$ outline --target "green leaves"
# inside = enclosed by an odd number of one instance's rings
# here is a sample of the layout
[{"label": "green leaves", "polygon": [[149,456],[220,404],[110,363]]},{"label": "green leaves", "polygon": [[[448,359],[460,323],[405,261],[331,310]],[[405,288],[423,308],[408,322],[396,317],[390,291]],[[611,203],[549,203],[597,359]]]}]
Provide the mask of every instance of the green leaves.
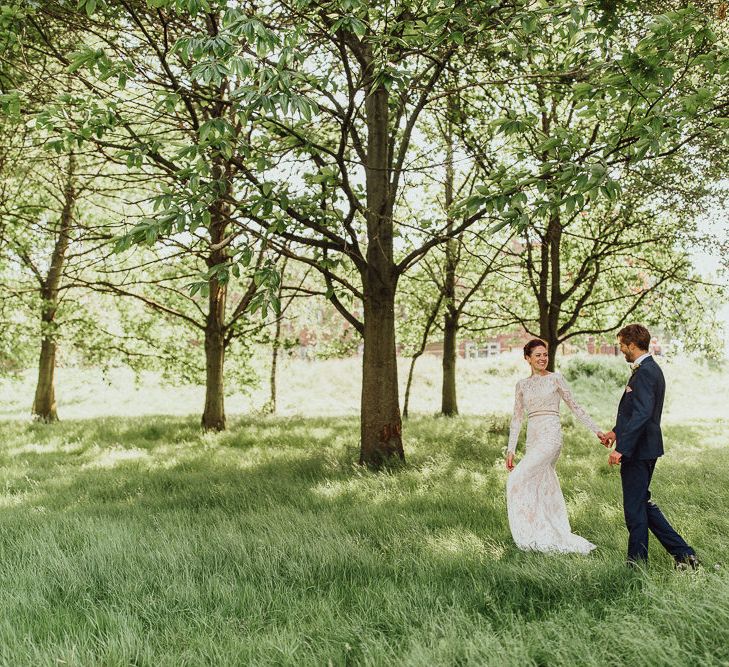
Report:
[{"label": "green leaves", "polygon": [[344,15],[333,23],[330,32],[335,33],[340,30],[352,33],[358,37],[364,37],[367,32],[367,27],[364,22],[354,15]]},{"label": "green leaves", "polygon": [[100,139],[116,127],[119,121],[115,101],[100,101],[92,96],[76,96],[63,93],[55,103],[49,104],[32,118],[35,129],[48,134],[46,142],[47,147],[59,153],[65,150],[71,150],[75,147],[81,147],[85,142]]},{"label": "green leaves", "polygon": [[70,61],[67,71],[70,73],[74,73],[84,67],[93,72],[96,67],[100,67],[99,72],[107,72],[111,67],[111,62],[103,48],[95,49],[85,46],[81,49],[71,54]]},{"label": "green leaves", "polygon": [[18,120],[20,118],[21,104],[21,96],[19,91],[8,91],[10,92],[0,94],[0,110],[2,114],[12,119]]},{"label": "green leaves", "polygon": [[281,39],[275,31],[268,29],[260,19],[230,7],[226,12],[223,21],[222,29],[213,36],[203,32],[197,35],[181,37],[174,45],[174,50],[187,63],[195,61],[217,62],[229,75],[234,70],[225,62],[234,58],[245,60],[246,46],[253,50],[260,59],[282,46]]},{"label": "green leaves", "polygon": [[599,90],[593,83],[585,82],[579,82],[572,85],[572,91],[575,99],[589,98],[593,96]]},{"label": "green leaves", "polygon": [[537,31],[538,25],[538,18],[535,14],[530,14],[523,17],[521,22],[522,28],[525,34],[529,35]]},{"label": "green leaves", "polygon": [[93,48],[86,46],[71,54],[70,61],[67,67],[67,72],[72,75],[80,70],[85,69],[94,74],[102,81],[106,81],[116,76],[119,88],[125,88],[129,79],[135,76],[135,65],[131,60],[123,59],[112,60],[104,48]]},{"label": "green leaves", "polygon": [[198,134],[200,144],[211,144],[222,140],[229,139],[234,136],[235,131],[232,125],[227,119],[221,118],[213,118],[204,122],[200,127]]},{"label": "green leaves", "polygon": [[449,41],[462,47],[465,43],[465,38],[463,33],[459,31],[455,31],[450,33],[448,37]]},{"label": "green leaves", "polygon": [[249,306],[249,312],[254,313],[260,311],[262,318],[266,318],[270,307],[277,315],[282,310],[278,293],[281,278],[278,270],[276,266],[273,262],[269,262],[254,272],[254,283],[260,289],[253,298]]},{"label": "green leaves", "polygon": [[249,266],[253,256],[253,249],[247,245],[242,248],[238,248],[229,261],[215,265],[201,274],[198,280],[187,285],[190,296],[198,295],[202,298],[207,298],[210,292],[210,285],[213,280],[222,286],[230,283],[232,277],[236,279],[243,277],[247,280],[252,278],[256,291],[248,305],[247,312],[254,314],[259,312],[262,319],[267,318],[269,309],[278,315],[282,309],[278,294],[281,278],[275,262],[268,261],[253,271],[252,277],[249,271],[246,275],[243,270]]},{"label": "green leaves", "polygon": [[95,12],[98,6],[102,4],[103,0],[78,0],[78,9],[84,10],[88,17],[92,16]]},{"label": "green leaves", "polygon": [[147,0],[147,5],[152,8],[156,9],[165,8],[176,11],[181,14],[188,14],[195,18],[199,13],[211,11],[215,0]]},{"label": "green leaves", "polygon": [[229,75],[229,69],[223,64],[214,60],[210,59],[194,65],[191,70],[192,76],[203,85],[207,86],[211,85],[219,86],[223,80]]},{"label": "green leaves", "polygon": [[495,119],[491,124],[494,129],[499,133],[509,136],[523,133],[527,131],[536,124],[536,118],[533,114],[528,114],[522,117],[518,117],[514,112],[510,112],[506,117]]},{"label": "green leaves", "polygon": [[150,246],[154,244],[162,233],[162,229],[170,226],[165,222],[152,219],[144,219],[134,226],[133,229],[117,238],[114,243],[113,249],[115,253],[120,253],[125,251],[138,244],[144,244]]},{"label": "green leaves", "polygon": [[561,141],[559,137],[551,137],[537,145],[536,150],[539,152],[548,152],[554,149],[560,145]]}]

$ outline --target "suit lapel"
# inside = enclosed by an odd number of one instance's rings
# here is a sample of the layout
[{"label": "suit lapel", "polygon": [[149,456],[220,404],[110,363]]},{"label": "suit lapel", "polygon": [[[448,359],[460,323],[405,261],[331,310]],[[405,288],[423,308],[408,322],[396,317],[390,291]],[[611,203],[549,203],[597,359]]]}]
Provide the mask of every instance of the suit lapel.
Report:
[{"label": "suit lapel", "polygon": [[640,371],[646,364],[655,363],[652,356],[648,356],[640,363],[638,367],[632,372],[627,384],[632,388],[632,384],[631,384],[635,377]]}]

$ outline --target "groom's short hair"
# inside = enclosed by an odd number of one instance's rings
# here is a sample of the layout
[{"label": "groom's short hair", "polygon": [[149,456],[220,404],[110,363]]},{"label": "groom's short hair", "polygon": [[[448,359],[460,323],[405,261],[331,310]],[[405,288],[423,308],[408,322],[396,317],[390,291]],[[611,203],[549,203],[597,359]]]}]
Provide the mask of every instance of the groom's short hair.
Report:
[{"label": "groom's short hair", "polygon": [[650,345],[651,337],[647,328],[639,324],[630,324],[621,329],[616,336],[626,345],[633,343],[642,350],[648,350]]}]

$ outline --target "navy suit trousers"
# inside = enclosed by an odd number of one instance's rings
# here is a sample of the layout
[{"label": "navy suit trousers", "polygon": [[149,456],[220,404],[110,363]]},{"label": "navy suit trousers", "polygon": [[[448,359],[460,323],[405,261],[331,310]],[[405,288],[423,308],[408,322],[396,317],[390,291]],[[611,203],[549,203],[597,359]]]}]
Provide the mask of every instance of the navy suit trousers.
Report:
[{"label": "navy suit trousers", "polygon": [[680,558],[694,553],[694,551],[672,527],[656,504],[652,501],[649,486],[657,459],[642,460],[623,457],[621,461],[621,475],[625,521],[629,532],[628,549],[628,561],[646,561],[648,557],[648,531],[650,530],[669,553],[675,558]]}]

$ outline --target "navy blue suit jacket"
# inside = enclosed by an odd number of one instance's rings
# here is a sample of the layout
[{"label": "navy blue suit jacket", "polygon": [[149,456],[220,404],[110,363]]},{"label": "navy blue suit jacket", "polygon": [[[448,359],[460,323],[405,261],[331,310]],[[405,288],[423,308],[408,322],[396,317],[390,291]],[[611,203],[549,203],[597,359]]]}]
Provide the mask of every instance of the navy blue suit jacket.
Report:
[{"label": "navy blue suit jacket", "polygon": [[619,404],[616,424],[613,430],[616,435],[616,450],[626,458],[633,458],[641,460],[658,458],[664,454],[662,433],[660,425],[665,393],[665,381],[661,368],[652,357],[647,357],[640,364],[629,380],[628,384]]}]

